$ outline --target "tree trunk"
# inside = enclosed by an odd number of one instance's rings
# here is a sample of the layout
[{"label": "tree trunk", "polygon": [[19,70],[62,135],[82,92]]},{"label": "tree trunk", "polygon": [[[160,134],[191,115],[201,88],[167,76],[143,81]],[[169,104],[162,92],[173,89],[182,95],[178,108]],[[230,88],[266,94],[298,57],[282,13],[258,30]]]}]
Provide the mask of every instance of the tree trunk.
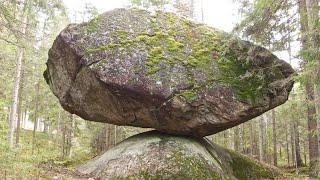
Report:
[{"label": "tree trunk", "polygon": [[304,153],[304,163],[306,166],[307,162],[307,149],[306,151],[307,148],[306,141],[304,141],[303,145],[304,149],[303,147],[304,151],[303,155]]},{"label": "tree trunk", "polygon": [[265,157],[264,159],[264,119],[263,115],[260,116],[259,127],[259,159],[260,161],[264,161]]},{"label": "tree trunk", "polygon": [[204,11],[203,4],[203,0],[201,0],[201,21],[204,22]]},{"label": "tree trunk", "polygon": [[55,140],[56,138],[56,144],[58,144],[59,140],[59,133],[61,133],[61,126],[60,128],[61,124],[60,126],[61,122],[61,112],[59,109],[57,120],[57,126]]},{"label": "tree trunk", "polygon": [[227,130],[225,131],[223,131],[223,143],[224,147],[228,147],[228,133],[227,135],[228,131]]},{"label": "tree trunk", "polygon": [[255,145],[254,141],[254,137],[253,126],[253,122],[249,122],[250,128],[250,154],[253,158],[254,154],[254,143]]},{"label": "tree trunk", "polygon": [[43,132],[47,134],[49,133],[49,124],[50,120],[48,116],[47,118],[48,119],[43,122],[44,124],[44,128]]},{"label": "tree trunk", "polygon": [[[319,0],[306,0],[306,4],[308,17],[308,34],[310,37],[308,38],[310,41],[309,45],[311,46],[312,62],[316,62],[317,66],[316,65],[315,70],[316,72],[312,75],[315,76],[314,81],[315,86],[314,93],[316,96],[317,94],[317,99],[314,99],[315,109],[316,107],[315,115],[314,119],[318,119],[316,123],[320,123],[320,17],[319,13],[320,9]],[[310,169],[311,167],[310,176],[313,177],[320,177],[320,173],[319,140],[319,128],[320,126],[318,126],[318,131],[315,133],[318,139],[318,143],[312,147],[313,149],[318,148],[318,152],[312,153],[314,155],[312,163],[310,160]],[[313,122],[314,125],[316,122]]]},{"label": "tree trunk", "polygon": [[[311,74],[307,74],[305,86],[307,97],[307,111],[308,129],[309,149],[309,153],[310,165],[309,174],[310,178],[315,178],[319,177],[319,170],[318,166],[319,160],[319,156],[318,133],[316,115],[316,110],[314,102],[314,86],[312,76]],[[302,50],[305,51],[309,48],[310,43],[308,43],[308,39],[314,40],[312,44],[316,43],[314,38],[308,38],[308,34],[313,34],[312,32],[316,29],[314,21],[318,18],[318,2],[314,0],[300,0],[299,3],[300,25],[301,31]],[[305,65],[309,62],[305,58]],[[308,29],[311,30],[312,31],[308,31]]]},{"label": "tree trunk", "polygon": [[39,96],[40,86],[40,82],[38,81],[36,85],[35,103],[34,120],[33,136],[32,139],[32,154],[34,154],[34,152],[36,144],[36,131],[38,127],[38,117],[39,101]]},{"label": "tree trunk", "polygon": [[62,152],[62,156],[63,160],[65,158],[67,153],[66,152],[66,142],[67,132],[67,128],[66,121],[63,125],[62,130],[62,147],[61,145]]},{"label": "tree trunk", "polygon": [[239,131],[239,126],[235,126],[237,127],[234,127],[234,150],[237,152],[239,152],[239,147],[240,145],[239,134],[240,136]]},{"label": "tree trunk", "polygon": [[190,18],[194,18],[194,0],[190,0]]},{"label": "tree trunk", "polygon": [[297,120],[295,120],[294,124],[294,128],[293,132],[294,130],[295,148],[295,152],[296,166],[298,167],[302,167],[303,165],[303,163],[300,152],[300,141],[299,137],[300,139],[298,124]]},{"label": "tree trunk", "polygon": [[[9,126],[8,137],[7,137],[10,148],[14,147],[13,146],[14,136],[15,127],[17,122],[17,111],[19,100],[19,94],[21,77],[22,67],[25,50],[23,47],[19,47],[18,52],[15,78],[14,81],[14,87],[13,92],[12,105],[10,117]],[[22,26],[21,33],[24,34],[26,33],[27,26],[28,20],[28,15],[24,12],[22,15],[23,19],[22,22]]]},{"label": "tree trunk", "polygon": [[240,125],[240,131],[241,129],[240,133],[241,131],[240,136],[240,152],[245,153],[247,153],[244,151],[246,151],[245,149],[246,145],[245,132],[244,128],[245,129],[244,125],[245,125],[244,123]]},{"label": "tree trunk", "polygon": [[13,145],[13,141],[15,128],[17,120],[17,111],[19,99],[18,97],[19,93],[21,76],[22,65],[22,61],[24,54],[24,49],[20,48],[19,47],[18,57],[17,59],[16,74],[14,86],[13,95],[13,100],[10,117],[10,123],[9,125],[8,140],[9,145],[12,149]]},{"label": "tree trunk", "polygon": [[[17,123],[16,138],[16,146],[18,146],[20,139],[20,133],[21,123],[23,116],[24,112],[22,110],[23,93],[24,91],[24,83],[25,77],[23,69],[21,69],[21,79],[20,83],[19,96],[18,111],[17,115],[18,115]],[[22,61],[23,63],[25,62],[23,61]]]},{"label": "tree trunk", "polygon": [[62,157],[65,158],[67,157],[71,157],[72,139],[73,121],[73,115],[68,113],[68,115],[67,119],[64,123],[62,131]]},{"label": "tree trunk", "polygon": [[287,161],[288,166],[290,166],[290,158],[289,143],[288,134],[288,130],[287,127],[285,131],[286,135],[285,133],[286,143],[286,147]]},{"label": "tree trunk", "polygon": [[308,116],[307,114],[308,124],[308,129],[309,135],[308,133],[309,145],[309,150],[310,168],[310,172],[309,176],[312,177],[318,177],[319,175],[318,162],[319,164],[319,152],[318,137],[317,132],[318,132],[316,116],[316,111],[314,103],[314,89],[313,84],[309,83],[308,81],[306,85],[306,89],[308,104],[307,110]]},{"label": "tree trunk", "polygon": [[72,156],[72,152],[73,154],[72,147],[72,140],[75,136],[75,132],[76,124],[74,117],[73,113],[72,115],[71,113],[69,117],[71,122],[70,123],[71,126],[70,129],[68,143],[68,150],[69,148],[68,157],[71,158]]},{"label": "tree trunk", "polygon": [[270,112],[272,112],[272,121],[273,137],[273,165],[276,166],[277,166],[277,140],[276,136],[277,138],[276,133],[276,114],[274,109]]},{"label": "tree trunk", "polygon": [[268,150],[270,146],[270,138],[267,137],[270,137],[269,131],[266,131],[270,128],[268,128],[269,122],[269,118],[268,114],[270,113],[266,112],[268,113],[263,114],[264,118],[264,129],[263,133],[264,137],[264,142],[263,146],[264,154],[263,152],[264,156],[264,161],[268,163],[268,164],[272,164],[272,157],[271,159],[270,154]]},{"label": "tree trunk", "polygon": [[[315,101],[316,111],[318,126],[318,134],[320,134],[320,125],[319,127],[320,121],[320,78],[317,81],[316,79],[315,90]],[[318,77],[320,77],[320,60],[319,59],[318,63],[317,76]],[[320,136],[318,136],[319,140],[318,140],[320,144]],[[320,47],[318,48],[319,50],[320,48]]]},{"label": "tree trunk", "polygon": [[296,164],[295,149],[294,134],[295,133],[293,129],[293,125],[290,125],[290,139],[291,149],[291,153],[292,165],[294,168]]},{"label": "tree trunk", "polygon": [[19,101],[20,106],[19,104],[18,116],[19,115],[17,123],[16,136],[16,144],[17,148],[19,146],[20,138],[21,121],[23,117],[23,113],[21,109],[22,109],[20,102]]}]

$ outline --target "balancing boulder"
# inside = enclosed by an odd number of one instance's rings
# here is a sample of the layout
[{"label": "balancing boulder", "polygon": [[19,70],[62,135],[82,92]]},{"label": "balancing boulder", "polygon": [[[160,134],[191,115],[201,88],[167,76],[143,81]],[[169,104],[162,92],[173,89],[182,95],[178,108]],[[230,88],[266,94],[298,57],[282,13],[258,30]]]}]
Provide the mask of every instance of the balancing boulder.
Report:
[{"label": "balancing boulder", "polygon": [[134,9],[117,9],[100,15],[87,23],[69,25],[58,36],[49,52],[49,57],[44,75],[52,91],[58,98],[64,109],[87,120],[122,125],[153,128],[171,134],[189,135],[200,137],[216,133],[245,122],[285,102],[293,85],[292,75],[294,71],[290,65],[277,57],[264,48],[239,39],[217,29],[193,22],[189,20],[170,13],[157,12],[153,13],[144,10]]}]

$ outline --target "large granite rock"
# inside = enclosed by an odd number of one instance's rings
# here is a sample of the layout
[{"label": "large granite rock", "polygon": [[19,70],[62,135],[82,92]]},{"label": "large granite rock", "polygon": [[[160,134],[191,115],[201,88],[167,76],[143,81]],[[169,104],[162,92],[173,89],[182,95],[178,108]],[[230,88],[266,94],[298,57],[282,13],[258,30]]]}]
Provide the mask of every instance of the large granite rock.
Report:
[{"label": "large granite rock", "polygon": [[294,72],[290,65],[280,59],[264,48],[231,36],[221,31],[202,24],[198,24],[170,13],[151,13],[147,11],[135,9],[117,9],[101,15],[87,23],[79,24],[71,24],[60,33],[49,52],[49,57],[44,75],[53,92],[58,97],[63,108],[70,112],[78,115],[87,120],[123,125],[154,128],[160,131],[175,134],[199,136],[204,136],[216,133],[237,125],[253,118],[285,102],[293,85],[291,77]]},{"label": "large granite rock", "polygon": [[113,148],[101,155],[79,167],[77,169],[81,176],[88,177],[92,177],[95,179],[197,179],[201,180],[224,179],[273,179],[281,173],[275,168],[262,164],[255,160],[235,152],[221,147],[211,142],[205,138],[192,138],[162,134],[155,131],[151,131],[133,136],[125,140]]}]

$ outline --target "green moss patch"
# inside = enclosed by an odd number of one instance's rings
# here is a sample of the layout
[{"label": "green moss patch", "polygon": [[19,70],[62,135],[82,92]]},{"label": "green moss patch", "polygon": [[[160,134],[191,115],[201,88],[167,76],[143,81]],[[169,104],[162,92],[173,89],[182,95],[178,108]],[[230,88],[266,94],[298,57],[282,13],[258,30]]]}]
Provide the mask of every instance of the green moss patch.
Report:
[{"label": "green moss patch", "polygon": [[236,153],[230,150],[227,151],[232,155],[232,160],[233,161],[229,162],[231,167],[232,167],[233,173],[235,177],[242,180],[259,179],[263,178],[268,179],[273,179],[278,175],[279,175],[277,171],[272,171],[271,168],[264,167],[262,164],[260,164],[256,161],[247,157]]}]

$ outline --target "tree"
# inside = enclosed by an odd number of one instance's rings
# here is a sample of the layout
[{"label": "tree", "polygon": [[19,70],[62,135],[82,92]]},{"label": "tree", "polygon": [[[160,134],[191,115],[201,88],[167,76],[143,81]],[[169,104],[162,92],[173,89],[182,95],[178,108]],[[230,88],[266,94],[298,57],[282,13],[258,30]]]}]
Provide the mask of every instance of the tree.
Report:
[{"label": "tree", "polygon": [[302,167],[303,165],[303,164],[300,151],[300,140],[299,125],[297,120],[294,120],[293,124],[294,140],[294,144],[295,150],[294,148],[295,153],[294,158],[295,156],[296,166],[297,167]]},{"label": "tree", "polygon": [[273,165],[276,166],[277,166],[277,142],[276,127],[276,114],[274,108],[272,111],[271,109],[272,115],[272,125],[273,141]]},{"label": "tree", "polygon": [[264,132],[264,122],[265,118],[264,120],[264,115],[262,115],[260,116],[259,125],[259,160],[261,161],[265,161],[265,154],[264,143],[265,139]]},{"label": "tree", "polygon": [[305,83],[305,88],[307,96],[307,106],[308,110],[307,111],[308,127],[309,135],[308,133],[309,141],[309,151],[310,167],[309,176],[315,178],[320,176],[319,159],[319,151],[318,132],[316,114],[315,100],[314,83],[313,85],[314,80],[312,74],[307,69],[311,62],[316,60],[315,57],[309,54],[310,48],[315,47],[316,40],[318,35],[314,36],[313,29],[314,31],[318,23],[319,19],[318,2],[315,0],[300,0],[299,3],[300,25],[301,29],[301,38],[302,52],[304,59],[304,65],[306,78]]},{"label": "tree", "polygon": [[[15,126],[16,126],[17,121],[17,111],[19,100],[19,94],[22,69],[23,65],[22,64],[24,56],[25,51],[24,47],[19,47],[18,52],[16,70],[16,77],[15,75],[13,94],[12,101],[12,105],[9,123],[8,140],[8,142],[11,148],[13,147]],[[22,21],[21,34],[25,35],[27,27],[29,15],[28,8],[29,10],[29,5],[28,7],[29,2],[26,0],[23,7],[21,17]]]},{"label": "tree", "polygon": [[234,150],[238,152],[239,152],[240,148],[240,135],[239,128],[240,130],[239,126],[236,126],[234,129]]},{"label": "tree", "polygon": [[[37,31],[40,27],[41,23],[41,17],[50,14],[49,17],[54,17],[54,15],[59,15],[55,11],[63,9],[63,7],[60,0],[49,0],[35,1],[31,0],[13,1],[6,1],[6,0],[0,3],[0,22],[3,28],[0,28],[0,40],[4,41],[8,44],[16,46],[16,61],[14,77],[14,82],[12,94],[11,106],[8,136],[8,142],[11,148],[13,146],[13,142],[15,129],[19,124],[17,122],[18,116],[19,105],[23,106],[24,103],[20,100],[21,94],[21,84],[25,83],[26,89],[28,89],[29,84],[21,81],[21,76],[25,68],[25,76],[23,80],[26,81],[29,79],[28,74],[31,68],[28,68],[33,65],[28,61],[33,61],[35,60],[30,58],[39,40],[37,35]],[[29,98],[23,98],[26,100]]]}]

